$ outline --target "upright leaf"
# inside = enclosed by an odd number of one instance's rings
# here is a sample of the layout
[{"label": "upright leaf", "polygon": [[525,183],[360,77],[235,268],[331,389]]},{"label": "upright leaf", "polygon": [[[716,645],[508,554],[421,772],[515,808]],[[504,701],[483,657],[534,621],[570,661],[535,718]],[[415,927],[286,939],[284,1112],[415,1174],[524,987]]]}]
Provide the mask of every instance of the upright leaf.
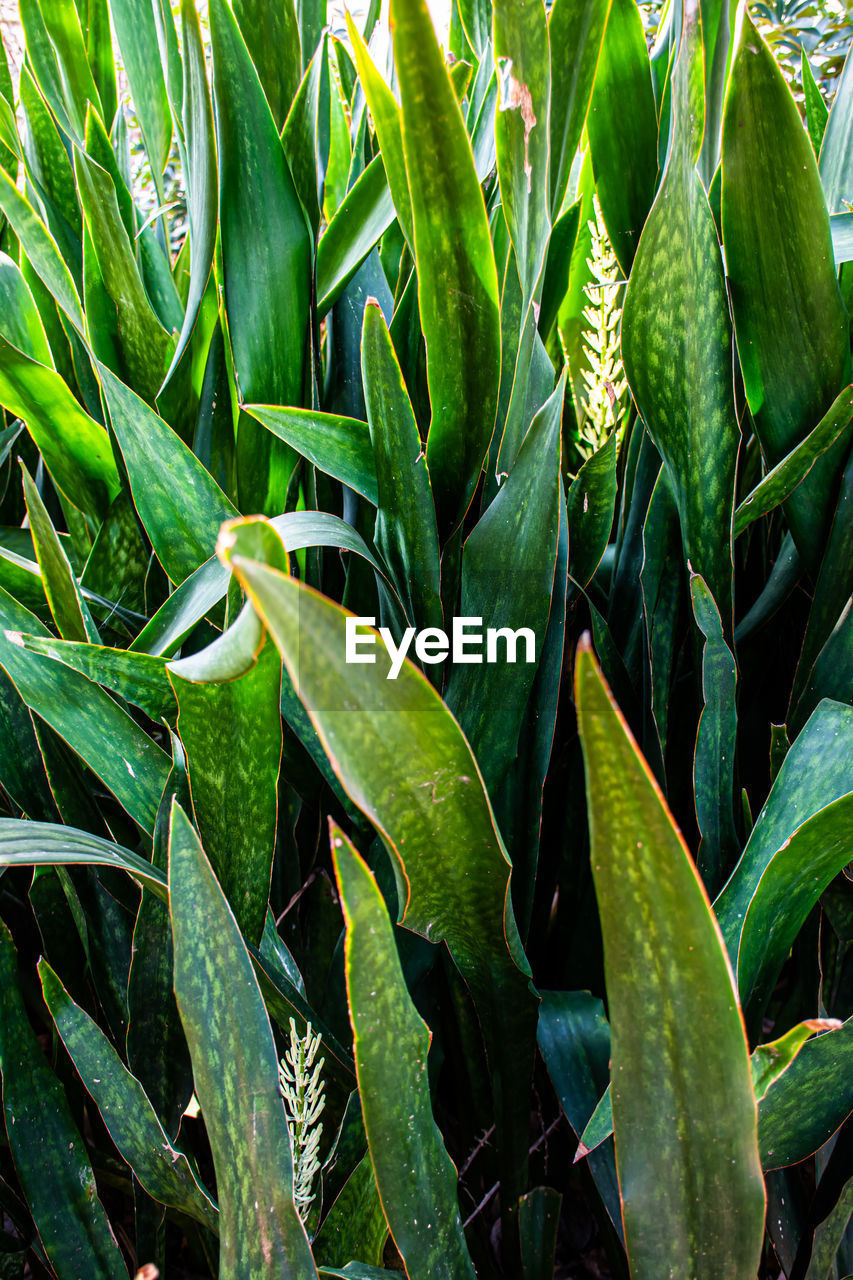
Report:
[{"label": "upright leaf", "polygon": [[681,48],[673,79],[673,136],[665,175],[638,247],[622,317],[622,349],[626,373],[633,394],[651,436],[664,461],[679,511],[685,556],[695,572],[704,578],[720,610],[725,634],[732,632],[732,561],[731,534],[739,434],[732,393],[731,334],[723,268],[713,218],[696,166],[703,131],[701,35],[697,0],[685,10]]},{"label": "upright leaf", "polygon": [[[219,166],[219,212],[226,308],[237,383],[241,400],[286,405],[302,404],[308,338],[307,325],[311,278],[311,247],[309,233],[271,111],[234,16],[225,0],[213,0],[210,7],[214,76],[214,98]],[[275,514],[283,509],[286,485],[294,455],[250,419],[241,418],[238,434],[240,502],[244,509]]]},{"label": "upright leaf", "polygon": [[403,145],[411,198],[421,321],[427,352],[427,373],[431,410],[427,455],[441,530],[449,533],[461,520],[470,503],[494,429],[500,366],[500,329],[497,276],[486,212],[465,125],[440,49],[425,0],[391,0],[391,18],[395,59],[401,92]]},{"label": "upright leaf", "polygon": [[387,326],[379,306],[369,303],[365,311],[362,345],[362,371],[365,399],[378,483],[378,507],[374,541],[389,568],[404,603],[409,620],[418,627],[441,625],[438,536],[430,479],[421,444],[415,417]]},{"label": "upright leaf", "polygon": [[551,7],[548,23],[551,49],[557,51],[572,48],[572,57],[555,56],[551,62],[550,160],[550,209],[552,218],[556,219],[562,207],[573,163],[587,117],[610,7],[610,0],[555,0]]},{"label": "upright leaf", "polygon": [[130,0],[110,0],[110,8],[123,63],[159,200],[162,204],[162,177],[169,155],[172,136],[172,120],[160,56],[157,28],[152,4],[139,5]]},{"label": "upright leaf", "polygon": [[765,1193],[758,1156],[757,1119],[746,1040],[731,973],[719,932],[696,870],[662,797],[599,672],[587,640],[577,652],[576,693],[586,768],[593,871],[604,939],[605,970],[612,1037],[613,1117],[627,1251],[635,1277],[673,1275],[754,1279],[762,1252]]},{"label": "upright leaf", "polygon": [[[850,375],[849,324],[838,286],[826,207],[814,154],[784,76],[747,15],[734,64],[726,108],[723,139],[722,223],[731,301],[744,386],[762,448],[771,467],[776,464],[819,422]],[[785,505],[785,513],[799,552],[811,573],[815,575],[827,530],[832,488],[844,446],[842,441],[826,452]],[[791,377],[791,355],[796,352],[797,377]],[[779,155],[787,157],[784,167],[777,163]]]},{"label": "upright leaf", "polygon": [[456,1192],[456,1171],[445,1149],[431,1109],[427,1061],[431,1034],[412,1004],[403,975],[392,928],[381,893],[370,870],[340,830],[330,822],[333,856],[347,927],[346,954],[347,989],[360,1094],[369,1151],[388,1224],[411,1280],[473,1280],[475,1273],[465,1244]]},{"label": "upright leaf", "polygon": [[305,1231],[292,1199],[292,1159],[286,1118],[278,1082],[278,1063],[271,1028],[249,957],[234,918],[195,833],[178,805],[173,805],[169,863],[170,900],[173,930],[176,996],[192,1056],[196,1093],[201,1107],[215,1167],[220,1215],[220,1280],[316,1280],[317,1274]]}]

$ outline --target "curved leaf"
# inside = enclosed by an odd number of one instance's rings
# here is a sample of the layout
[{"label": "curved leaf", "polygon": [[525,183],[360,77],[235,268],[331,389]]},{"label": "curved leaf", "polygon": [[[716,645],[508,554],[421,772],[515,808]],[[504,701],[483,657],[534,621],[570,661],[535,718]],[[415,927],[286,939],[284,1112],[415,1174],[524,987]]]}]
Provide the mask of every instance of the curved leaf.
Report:
[{"label": "curved leaf", "polygon": [[16,866],[101,865],[123,871],[164,900],[167,896],[165,875],[138,855],[114,843],[65,825],[13,819],[0,819],[0,867]]},{"label": "curved leaf", "polygon": [[354,489],[376,507],[378,500],[376,471],[367,424],[361,420],[305,409],[250,404],[242,406],[243,410],[261,423],[270,431],[289,444],[322,471]]},{"label": "curved leaf", "polygon": [[591,857],[604,938],[605,967],[612,1036],[613,1116],[627,1251],[635,1275],[726,1276],[754,1280],[763,1247],[764,1187],[758,1156],[757,1123],[745,1034],[722,939],[692,861],[662,797],[599,672],[587,640],[578,650],[575,691],[586,766],[591,835]]}]

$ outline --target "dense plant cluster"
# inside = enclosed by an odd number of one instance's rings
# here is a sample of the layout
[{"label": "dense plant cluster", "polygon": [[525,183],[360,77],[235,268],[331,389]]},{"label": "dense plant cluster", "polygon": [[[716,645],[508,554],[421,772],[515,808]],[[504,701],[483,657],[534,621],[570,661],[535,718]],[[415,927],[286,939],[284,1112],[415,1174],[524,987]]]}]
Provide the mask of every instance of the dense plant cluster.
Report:
[{"label": "dense plant cluster", "polygon": [[[796,89],[741,4],[670,0],[650,40],[634,0],[454,0],[446,54],[422,0],[394,0],[333,36],[322,0],[210,0],[204,35],[191,0],[20,0],[27,55],[16,90],[0,64],[0,1081],[0,1277],[115,1280],[133,1275],[258,1280],[598,1276],[655,1280],[839,1280],[853,1271],[853,502],[850,310],[853,287],[853,60],[833,80],[801,53]],[[491,662],[442,644],[465,620],[492,637]],[[143,149],[155,197],[140,192],[131,139]],[[119,64],[136,114],[120,101]]]}]

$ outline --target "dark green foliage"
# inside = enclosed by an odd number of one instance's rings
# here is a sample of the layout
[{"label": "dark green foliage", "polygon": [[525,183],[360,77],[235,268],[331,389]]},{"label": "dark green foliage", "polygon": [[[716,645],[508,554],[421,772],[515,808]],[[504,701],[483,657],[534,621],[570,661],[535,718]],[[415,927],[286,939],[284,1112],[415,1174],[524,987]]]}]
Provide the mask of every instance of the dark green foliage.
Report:
[{"label": "dark green foliage", "polygon": [[[15,85],[0,63],[0,1277],[121,1280],[150,1263],[175,1280],[379,1280],[542,1280],[582,1274],[639,1280],[839,1280],[853,1269],[853,884],[853,488],[850,326],[853,61],[840,74],[841,19],[820,18],[809,36],[803,5],[753,6],[770,46],[731,2],[672,0],[659,27],[631,0],[454,0],[447,59],[423,0],[391,0],[388,48],[370,39],[380,8],[329,33],[321,0],[180,0],[19,0],[27,53]],[[459,617],[499,631],[486,662],[447,652]],[[346,629],[354,614],[364,662],[351,662]]]}]

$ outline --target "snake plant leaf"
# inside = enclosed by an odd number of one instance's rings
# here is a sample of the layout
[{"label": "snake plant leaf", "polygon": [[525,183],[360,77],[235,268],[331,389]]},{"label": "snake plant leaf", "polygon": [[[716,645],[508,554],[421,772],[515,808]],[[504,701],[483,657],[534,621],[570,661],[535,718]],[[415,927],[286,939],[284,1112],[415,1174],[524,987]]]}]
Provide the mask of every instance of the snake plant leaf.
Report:
[{"label": "snake plant leaf", "polygon": [[805,1043],[787,1070],[773,1082],[759,1105],[759,1142],[763,1167],[768,1170],[798,1163],[823,1146],[853,1110],[853,1076],[850,1071],[853,1060],[853,1019],[848,1019],[840,1028],[816,1036]]},{"label": "snake plant leaf", "polygon": [[102,106],[104,120],[112,121],[116,113],[117,101],[116,69],[115,65],[109,9],[107,0],[93,0],[88,6],[85,36],[87,55]]},{"label": "snake plant leaf", "polygon": [[[838,82],[831,109],[827,120],[825,104],[822,116],[826,123],[819,154],[819,170],[827,207],[831,215],[848,210],[850,176],[853,171],[853,140],[850,135],[853,124],[853,61],[848,53]],[[817,113],[820,120],[820,109],[818,105]]]},{"label": "snake plant leaf", "polygon": [[508,864],[476,762],[456,722],[421,673],[405,662],[395,682],[386,678],[391,662],[380,645],[375,666],[345,663],[346,611],[298,582],[251,561],[234,561],[234,570],[281,651],[289,675],[320,736],[328,758],[351,799],[379,830],[392,856],[406,927],[434,941],[444,938],[456,964],[468,984],[479,1015],[499,1101],[498,1127],[506,1159],[505,1178],[511,1193],[522,1194],[528,1140],[525,1098],[535,1032],[535,1000],[528,984],[529,972],[507,893]]},{"label": "snake plant leaf", "polygon": [[221,523],[238,513],[210,475],[174,431],[137,395],[104,366],[98,365],[112,426],[127,470],[134,503],[158,558],[173,582],[180,583],[206,561],[214,547]]},{"label": "snake plant leaf", "polygon": [[622,353],[629,385],[649,432],[664,461],[679,511],[685,558],[708,585],[722,617],[725,635],[732,634],[732,559],[731,532],[737,458],[740,440],[732,389],[732,342],[724,274],[713,218],[696,166],[702,131],[701,107],[702,69],[698,3],[686,8],[681,49],[673,77],[673,138],[663,182],[643,232],[630,279],[622,319]]},{"label": "snake plant leaf", "polygon": [[82,139],[87,103],[93,103],[100,113],[101,104],[89,64],[75,0],[51,0],[42,7],[41,0],[23,0],[19,7],[28,58],[40,87],[63,128],[78,144]]},{"label": "snake plant leaf", "polygon": [[89,1015],[72,1000],[62,983],[43,958],[38,965],[45,1000],[58,1032],[87,1090],[91,1095],[120,1153],[140,1182],[153,1197],[185,1213],[211,1230],[216,1231],[216,1208],[209,1195],[199,1183],[185,1155],[170,1142],[141,1085],[124,1065],[109,1040]]},{"label": "snake plant leaf", "polygon": [[[214,99],[219,167],[219,231],[222,249],[225,302],[240,400],[286,405],[302,403],[308,341],[306,321],[311,291],[311,245],[309,232],[271,111],[234,16],[225,0],[212,0],[210,18],[214,71]],[[238,431],[238,478],[241,505],[247,510],[274,514],[282,510],[286,486],[295,455],[250,419],[241,418]]]},{"label": "snake plant leaf", "polygon": [[[75,670],[24,649],[20,633],[46,635],[38,620],[5,592],[0,591],[0,663],[26,704],[51,726],[102,780],[134,820],[149,832],[153,831],[154,820],[168,772],[168,757],[109,695]],[[104,752],[105,736],[110,743],[110,751]]]},{"label": "snake plant leaf", "polygon": [[[21,69],[19,84],[20,106],[26,129],[25,162],[30,179],[48,218],[53,224],[63,243],[73,244],[79,237],[79,231],[73,230],[79,224],[80,210],[72,164],[56,123],[27,65]],[[73,269],[79,271],[79,261],[75,261]]]},{"label": "snake plant leaf", "polygon": [[360,81],[370,111],[380,148],[388,185],[402,232],[410,249],[414,252],[412,201],[404,151],[400,108],[391,90],[376,67],[364,41],[348,14],[347,25]]},{"label": "snake plant leaf", "polygon": [[347,929],[346,952],[347,995],[354,1034],[354,1054],[369,1152],[388,1225],[411,1280],[473,1280],[475,1275],[462,1229],[456,1190],[456,1173],[432,1114],[427,1059],[432,1034],[415,1009],[406,986],[387,909],[372,872],[338,827],[330,822],[330,840]]},{"label": "snake plant leaf", "polygon": [[173,341],[153,310],[138,269],[130,240],[121,218],[114,183],[109,173],[78,148],[75,152],[75,173],[84,215],[104,287],[115,308],[122,358],[132,385],[145,400],[152,404],[163,381],[163,376],[171,357]]},{"label": "snake plant leaf", "polygon": [[190,281],[182,325],[173,357],[164,379],[164,387],[173,374],[194,331],[211,271],[217,232],[217,173],[213,119],[206,71],[204,50],[196,7],[192,0],[182,0],[181,12],[184,55],[182,119],[185,137],[185,178],[187,191],[190,250]]},{"label": "snake plant leaf", "polygon": [[532,422],[509,475],[463,546],[461,616],[481,619],[485,630],[525,628],[526,634],[502,637],[507,646],[505,661],[455,666],[448,680],[446,700],[470,744],[491,795],[496,790],[516,752],[522,719],[541,655],[550,613],[559,536],[561,490],[560,469],[560,442],[565,377]]},{"label": "snake plant leaf", "polygon": [[[762,448],[771,467],[779,463],[827,411],[850,376],[849,323],[836,278],[826,206],[814,154],[784,76],[747,15],[732,71],[723,132],[722,223],[731,303],[744,386]],[[785,514],[801,557],[815,576],[827,530],[830,493],[844,446],[844,436],[817,463],[785,504]],[[797,351],[797,378],[791,378],[790,352]],[[784,172],[772,157],[786,155]]]},{"label": "snake plant leaf", "polygon": [[798,930],[815,901],[834,875],[849,861],[853,830],[849,824],[853,805],[853,769],[850,758],[850,745],[853,740],[853,709],[828,700],[821,703],[789,750],[738,863],[714,906],[733,966],[737,968],[739,989],[744,1007],[757,1019]]},{"label": "snake plant leaf", "polygon": [[[829,111],[816,81],[804,47],[801,52],[801,63],[800,67],[805,106],[806,124],[815,155],[819,158],[823,139],[825,135]],[[828,190],[824,185],[825,196]]]},{"label": "snake plant leaf", "polygon": [[596,71],[594,87],[586,123],[598,196],[608,236],[626,280],[629,276],[638,241],[655,194],[658,165],[657,148],[658,139],[657,118],[651,74],[642,20],[635,0],[612,0]]},{"label": "snake plant leaf", "polygon": [[172,137],[172,116],[161,63],[158,36],[153,8],[150,4],[141,8],[129,0],[110,0],[110,9],[123,64],[151,169],[159,204],[163,202],[162,177],[168,160]]},{"label": "snake plant leaf", "polygon": [[537,303],[542,292],[540,279],[551,230],[549,168],[551,73],[548,23],[543,2],[521,3],[516,0],[495,0],[493,7],[493,40],[495,61],[498,69],[499,98],[495,124],[496,155],[503,211],[515,251],[522,291],[524,311],[535,295]]},{"label": "snake plant leaf", "polygon": [[570,576],[584,589],[593,578],[607,546],[613,524],[617,491],[616,463],[617,457],[617,436],[614,432],[595,453],[584,462],[569,488],[567,497],[570,532]]},{"label": "snake plant leaf", "polygon": [[16,348],[34,360],[49,367],[55,367],[42,320],[32,294],[17,264],[5,254],[0,253],[0,299],[2,303],[2,335]]},{"label": "snake plant leaf", "polygon": [[369,1155],[365,1155],[353,1171],[325,1217],[318,1233],[312,1242],[312,1250],[322,1276],[324,1266],[344,1266],[356,1254],[368,1260],[368,1265],[380,1265],[388,1232],[388,1225],[378,1192],[372,1163]]},{"label": "snake plant leaf", "polygon": [[378,504],[378,493],[375,461],[373,457],[368,426],[364,421],[334,414],[305,409],[250,404],[242,406],[245,412],[258,420],[270,431],[284,440],[322,471],[352,488],[374,506]]},{"label": "snake plant leaf", "polygon": [[[471,502],[494,429],[500,368],[500,326],[497,276],[487,216],[465,125],[440,49],[425,0],[391,0],[391,17],[395,60],[401,95],[403,147],[411,197],[421,322],[426,348],[431,417],[426,454],[441,531],[449,532],[458,525]],[[442,155],[442,165],[434,164],[435,155]]]},{"label": "snake plant leaf", "polygon": [[3,1107],[10,1149],[18,1177],[47,1257],[58,1274],[91,1276],[95,1280],[127,1280],[128,1273],[97,1192],[85,1145],[75,1124],[63,1088],[48,1065],[29,1020],[19,989],[17,954],[8,928],[0,921],[0,1068],[3,1081]]},{"label": "snake plant leaf", "polygon": [[[764,1188],[758,1156],[757,1119],[744,1029],[722,940],[696,870],[663,799],[600,674],[587,639],[579,648],[576,666],[576,699],[587,774],[592,863],[604,939],[605,967],[612,1038],[613,1116],[627,1250],[634,1276],[723,1275],[753,1280],[761,1255],[764,1221]],[[701,1076],[701,1092],[691,1086]]]},{"label": "snake plant leaf", "polygon": [[323,175],[328,156],[323,154],[321,128],[329,90],[328,37],[324,35],[305,71],[281,133],[281,140],[297,194],[306,213],[311,230],[316,237],[322,219],[320,204],[323,182]]},{"label": "snake plant leaf", "polygon": [[50,368],[27,356],[0,336],[0,402],[7,410],[23,419],[57,486],[73,505],[102,519],[119,489],[119,481],[107,434],[102,426],[84,411],[60,375]]},{"label": "snake plant leaf", "polygon": [[808,475],[817,460],[844,432],[853,416],[853,387],[848,386],[838,395],[827,413],[802,441],[765,475],[759,483],[737,506],[734,519],[734,537],[738,536],[755,520],[768,513],[785,501]]},{"label": "snake plant leaf", "polygon": [[771,1086],[791,1065],[806,1042],[816,1033],[840,1029],[843,1024],[836,1019],[815,1019],[797,1024],[777,1040],[757,1046],[751,1057],[753,1085],[756,1101],[760,1104]]},{"label": "snake plant leaf", "polygon": [[64,639],[98,643],[100,639],[95,625],[67,557],[40,494],[22,460],[21,463],[24,494],[35,554],[38,561],[47,600],[60,634]]},{"label": "snake plant leaf", "polygon": [[706,584],[699,574],[692,574],[690,580],[691,602],[695,621],[704,638],[702,662],[702,689],[704,704],[699,720],[694,758],[694,797],[701,840],[697,856],[697,864],[704,883],[710,893],[717,893],[727,871],[736,860],[740,851],[740,842],[735,825],[734,810],[735,779],[734,762],[737,733],[736,689],[737,669],[735,658],[726,641],[721,616]]},{"label": "snake plant leaf", "polygon": [[64,866],[101,865],[123,871],[164,900],[167,895],[165,876],[142,857],[112,842],[62,824],[13,819],[0,819],[0,866]]},{"label": "snake plant leaf", "polygon": [[439,547],[431,485],[414,414],[389,331],[378,303],[369,302],[365,309],[362,339],[362,375],[370,438],[377,476],[377,510],[374,541],[393,579],[410,621],[420,627],[441,626]]},{"label": "snake plant leaf", "polygon": [[265,0],[236,0],[233,7],[236,19],[257,72],[278,131],[282,129],[299,86],[301,75],[302,57],[299,26],[294,0],[277,0],[272,6]]},{"label": "snake plant leaf", "polygon": [[170,905],[173,931],[175,991],[192,1058],[196,1093],[204,1118],[215,1169],[220,1216],[220,1280],[265,1280],[315,1280],[317,1274],[307,1237],[292,1198],[292,1158],[286,1118],[278,1084],[278,1062],[271,1028],[249,956],[234,918],[197,837],[180,807],[173,803],[169,861]]},{"label": "snake plant leaf", "polygon": [[31,265],[78,333],[85,334],[85,321],[76,282],[51,232],[25,196],[21,194],[5,170],[0,169],[0,208],[14,230]]},{"label": "snake plant leaf", "polygon": [[523,1273],[525,1280],[551,1280],[555,1272],[556,1253],[562,1201],[562,1194],[553,1188],[544,1186],[535,1188],[519,1200],[519,1231],[521,1247]]},{"label": "snake plant leaf", "polygon": [[192,810],[220,883],[246,941],[257,945],[263,933],[275,847],[278,803],[277,787],[282,748],[281,691],[281,660],[273,643],[266,640],[254,611],[249,606],[232,627],[204,651],[170,664],[168,671],[178,705],[178,732],[187,753]]},{"label": "snake plant leaf", "polygon": [[[599,1100],[609,1086],[610,1030],[604,1012],[603,1002],[585,992],[542,992],[537,1039],[548,1073],[567,1119],[578,1137],[584,1136],[596,1113]],[[621,1234],[621,1205],[612,1142],[602,1150],[589,1149],[589,1165],[598,1190],[616,1230]],[[602,1143],[612,1132],[612,1121],[602,1139]]]},{"label": "snake plant leaf", "polygon": [[345,195],[322,236],[318,247],[316,268],[318,313],[321,318],[328,313],[364,260],[392,224],[396,215],[382,156],[376,156]]},{"label": "snake plant leaf", "polygon": [[574,47],[573,58],[553,57],[551,65],[550,155],[550,208],[552,217],[556,218],[562,207],[569,181],[571,167],[578,149],[588,112],[610,8],[610,0],[556,0],[551,7],[548,23],[551,48],[557,50]]},{"label": "snake plant leaf", "polygon": [[166,720],[173,724],[178,713],[175,697],[166,672],[165,660],[145,654],[113,648],[95,643],[84,643],[61,640],[46,636],[21,635],[21,641],[25,649],[64,664],[123,699],[138,707],[155,722]]},{"label": "snake plant leaf", "polygon": [[[192,1066],[175,997],[172,934],[168,903],[144,886],[134,928],[131,960],[127,983],[128,1025],[126,1035],[127,1065],[143,1088],[168,1136],[174,1143],[193,1092]],[[168,869],[168,845],[172,802],[175,797],[183,805],[189,805],[189,792],[185,758],[179,740],[172,734],[173,766],[158,809],[152,851],[152,865],[166,877]]]}]

